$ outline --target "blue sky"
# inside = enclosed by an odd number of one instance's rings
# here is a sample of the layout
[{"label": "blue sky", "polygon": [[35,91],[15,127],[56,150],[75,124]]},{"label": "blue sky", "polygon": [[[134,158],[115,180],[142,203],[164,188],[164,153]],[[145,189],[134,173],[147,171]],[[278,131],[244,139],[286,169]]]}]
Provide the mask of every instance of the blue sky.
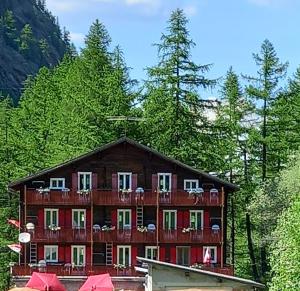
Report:
[{"label": "blue sky", "polygon": [[[105,25],[113,41],[113,45],[119,44],[123,49],[127,64],[132,68],[131,77],[141,80],[146,78],[145,68],[157,63],[157,49],[151,44],[159,42],[161,34],[165,30],[166,24],[172,10],[182,7],[190,21],[188,26],[190,34],[196,45],[192,52],[193,60],[197,63],[202,64],[213,63],[213,67],[207,77],[214,78],[223,77],[231,64],[238,74],[255,74],[256,69],[252,56],[252,52],[258,52],[262,41],[267,37],[274,45],[281,60],[290,62],[288,73],[290,77],[300,64],[300,0],[47,0],[47,7],[54,15],[58,16],[60,25],[65,27],[71,32],[72,40],[78,48],[84,46],[84,37],[87,33],[90,25],[97,18]],[[218,95],[216,90],[209,92],[202,92],[202,96]]]}]

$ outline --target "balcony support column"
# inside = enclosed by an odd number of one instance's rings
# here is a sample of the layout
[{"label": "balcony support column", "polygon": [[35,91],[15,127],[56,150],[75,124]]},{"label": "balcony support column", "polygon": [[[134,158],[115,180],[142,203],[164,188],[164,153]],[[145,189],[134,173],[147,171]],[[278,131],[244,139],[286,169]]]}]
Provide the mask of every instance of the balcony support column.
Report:
[{"label": "balcony support column", "polygon": [[93,221],[93,190],[91,190],[91,218],[90,231],[91,243],[90,241],[91,245],[91,255],[90,259],[91,265],[91,270],[92,272],[93,264],[93,226],[94,222]]},{"label": "balcony support column", "polygon": [[223,251],[224,245],[224,187],[222,187],[221,194],[221,264],[220,264],[222,269],[224,265],[224,249]]}]

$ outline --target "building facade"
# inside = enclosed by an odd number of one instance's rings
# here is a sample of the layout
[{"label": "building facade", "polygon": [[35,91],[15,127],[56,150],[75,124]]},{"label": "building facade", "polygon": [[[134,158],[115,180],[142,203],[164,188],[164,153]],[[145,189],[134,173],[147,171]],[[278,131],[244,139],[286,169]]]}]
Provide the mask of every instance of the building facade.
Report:
[{"label": "building facade", "polygon": [[115,142],[104,146],[92,152],[52,168],[43,171],[10,184],[10,188],[20,194],[20,220],[23,230],[31,234],[30,242],[23,244],[23,251],[18,265],[13,266],[13,275],[27,275],[36,269],[56,272],[59,275],[82,275],[109,272],[113,275],[133,275],[137,256],[188,266],[197,264],[201,266],[208,247],[211,255],[209,266],[205,264],[204,268],[232,275],[232,268],[226,264],[226,220],[228,195],[238,189],[236,186],[169,158],[149,148],[127,138],[123,138]]}]

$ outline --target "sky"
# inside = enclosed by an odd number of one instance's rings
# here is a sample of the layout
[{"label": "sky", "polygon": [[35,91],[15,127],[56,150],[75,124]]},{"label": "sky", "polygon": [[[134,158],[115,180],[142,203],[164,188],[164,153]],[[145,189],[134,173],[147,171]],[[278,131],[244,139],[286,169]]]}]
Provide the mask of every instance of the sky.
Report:
[{"label": "sky", "polygon": [[[259,52],[261,44],[266,37],[272,42],[281,61],[289,61],[288,76],[292,76],[296,69],[300,64],[300,0],[46,0],[47,8],[58,18],[61,27],[65,27],[70,32],[72,40],[78,49],[84,47],[84,38],[95,19],[99,19],[106,27],[112,39],[112,46],[120,45],[124,52],[126,63],[131,69],[131,77],[140,81],[147,78],[146,67],[150,67],[158,63],[157,50],[153,43],[159,43],[161,35],[165,30],[170,13],[177,8],[183,9],[189,20],[188,28],[192,39],[196,44],[192,51],[192,60],[198,64],[214,64],[211,70],[206,76],[210,78],[222,78],[231,65],[237,74],[254,75],[257,69],[251,53]],[[218,95],[218,89],[201,93],[203,97],[212,98]]]}]

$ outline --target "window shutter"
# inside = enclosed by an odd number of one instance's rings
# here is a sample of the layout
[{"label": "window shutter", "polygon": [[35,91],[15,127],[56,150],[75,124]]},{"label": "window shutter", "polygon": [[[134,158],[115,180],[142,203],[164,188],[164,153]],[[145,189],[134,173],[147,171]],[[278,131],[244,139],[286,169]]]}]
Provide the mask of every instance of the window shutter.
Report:
[{"label": "window shutter", "polygon": [[156,174],[152,174],[152,190],[153,194],[155,192],[157,192],[158,182],[158,175]]},{"label": "window shutter", "polygon": [[131,187],[133,191],[135,191],[137,187],[137,174],[132,174],[132,183]]},{"label": "window shutter", "polygon": [[113,173],[112,176],[112,190],[113,192],[117,192],[118,191],[117,186],[118,188],[118,183],[117,178],[118,178],[116,173]]},{"label": "window shutter", "polygon": [[93,173],[92,176],[92,189],[95,190],[98,188],[98,174],[97,173]]},{"label": "window shutter", "polygon": [[171,179],[172,180],[171,191],[174,193],[176,193],[177,189],[177,176],[176,174],[172,174]]},{"label": "window shutter", "polygon": [[77,191],[78,189],[78,174],[76,173],[72,173],[72,189],[73,191]]}]

